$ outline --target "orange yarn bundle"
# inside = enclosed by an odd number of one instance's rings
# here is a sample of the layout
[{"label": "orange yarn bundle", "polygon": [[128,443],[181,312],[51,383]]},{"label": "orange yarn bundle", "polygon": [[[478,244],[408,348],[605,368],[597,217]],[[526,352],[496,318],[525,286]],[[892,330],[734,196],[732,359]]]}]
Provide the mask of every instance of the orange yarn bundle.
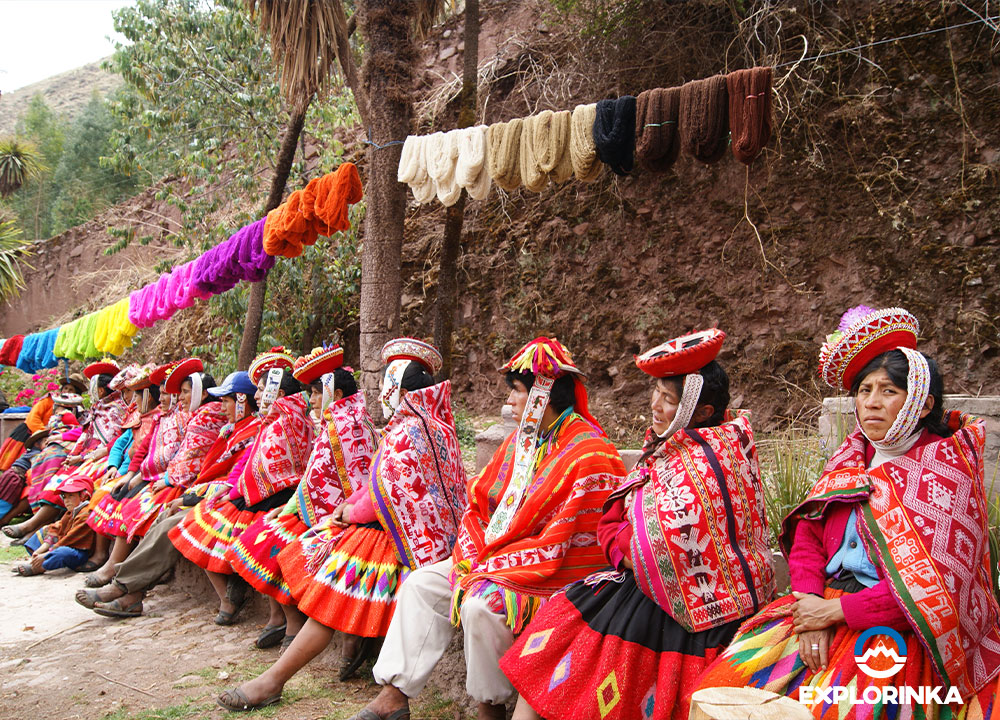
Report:
[{"label": "orange yarn bundle", "polygon": [[329,236],[338,231],[349,230],[348,205],[356,203],[363,198],[363,189],[358,171],[354,163],[343,163],[336,171],[310,181],[304,189],[293,192],[284,203],[268,213],[264,229],[263,246],[268,255],[277,256],[296,257],[302,254],[304,246],[314,244],[319,235]]}]

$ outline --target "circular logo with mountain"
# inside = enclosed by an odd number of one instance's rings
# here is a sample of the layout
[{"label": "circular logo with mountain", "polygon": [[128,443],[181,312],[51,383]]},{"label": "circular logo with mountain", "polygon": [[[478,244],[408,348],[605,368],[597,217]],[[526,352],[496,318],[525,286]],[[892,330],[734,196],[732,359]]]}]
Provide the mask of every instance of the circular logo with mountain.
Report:
[{"label": "circular logo with mountain", "polygon": [[901,634],[894,629],[886,626],[876,626],[864,631],[858,638],[855,644],[854,651],[855,660],[860,670],[870,677],[882,679],[893,676],[905,665],[906,653],[906,644]]}]

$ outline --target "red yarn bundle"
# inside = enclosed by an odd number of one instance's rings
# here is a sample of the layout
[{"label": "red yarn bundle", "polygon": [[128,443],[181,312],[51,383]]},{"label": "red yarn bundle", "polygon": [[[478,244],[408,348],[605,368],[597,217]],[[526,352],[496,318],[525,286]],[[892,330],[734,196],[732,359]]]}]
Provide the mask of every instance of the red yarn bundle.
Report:
[{"label": "red yarn bundle", "polygon": [[314,244],[319,235],[328,236],[335,232],[349,230],[348,205],[358,202],[363,196],[363,189],[358,171],[354,163],[343,163],[336,171],[310,181],[304,189],[292,192],[283,204],[268,213],[264,229],[263,246],[268,255],[277,256],[296,257],[302,254],[304,246]]},{"label": "red yarn bundle", "polygon": [[748,165],[756,158],[770,139],[772,132],[772,67],[756,67],[730,73],[726,78],[729,100],[729,124],[733,153],[737,160]]},{"label": "red yarn bundle", "polygon": [[721,159],[727,149],[729,137],[727,80],[725,76],[720,75],[689,82],[681,87],[680,96],[679,123],[683,148],[685,152],[703,163],[713,163]]},{"label": "red yarn bundle", "polygon": [[680,97],[680,87],[649,89],[637,95],[636,120],[636,158],[641,166],[649,171],[662,172],[668,170],[677,159],[680,148],[680,140],[678,132],[678,120]]}]

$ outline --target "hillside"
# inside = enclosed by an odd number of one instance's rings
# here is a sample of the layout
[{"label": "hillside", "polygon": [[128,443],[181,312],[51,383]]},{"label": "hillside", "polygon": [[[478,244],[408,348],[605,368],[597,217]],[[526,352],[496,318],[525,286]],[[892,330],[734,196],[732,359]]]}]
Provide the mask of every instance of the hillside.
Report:
[{"label": "hillside", "polygon": [[42,95],[47,105],[57,114],[71,121],[90,99],[94,91],[103,96],[120,86],[122,82],[121,78],[101,69],[100,62],[94,62],[40,81],[0,96],[0,136],[13,133],[17,120],[27,107],[31,99],[38,94]]},{"label": "hillside", "polygon": [[[572,181],[534,193],[520,190],[467,205],[456,308],[455,387],[459,403],[474,412],[495,413],[506,394],[494,370],[519,344],[540,333],[555,335],[568,345],[589,376],[595,412],[614,437],[635,440],[645,424],[648,381],[632,366],[632,355],[673,335],[716,323],[730,335],[720,359],[732,374],[734,406],[753,409],[760,428],[772,428],[792,417],[809,421],[826,393],[816,374],[816,351],[843,311],[859,303],[906,306],[921,319],[924,351],[940,360],[949,393],[1000,394],[1000,291],[995,280],[1000,254],[998,183],[1000,179],[1000,107],[996,36],[982,24],[779,68],[775,74],[775,138],[749,170],[729,156],[708,167],[683,156],[669,172],[616,177],[607,172],[591,186]],[[722,2],[623,2],[622,16],[605,16],[595,28],[579,15],[558,13],[549,0],[482,1],[480,120],[488,123],[708,76],[736,68],[798,59],[805,36],[810,56],[971,20],[964,9],[927,2],[843,2],[835,9],[804,1],[789,3],[770,17],[742,16]],[[428,336],[444,210],[441,205],[408,206],[404,260],[403,330],[411,335]],[[455,112],[445,101],[456,93],[462,58],[461,17],[442,22],[423,43],[418,82],[419,132],[454,128]],[[179,355],[209,319],[168,322]],[[104,223],[78,228],[73,241],[97,247],[108,241]],[[15,312],[44,326],[50,308],[25,297]],[[356,328],[344,332],[349,362],[356,346]],[[360,151],[361,128],[341,141]],[[139,208],[136,198],[117,212]]]}]

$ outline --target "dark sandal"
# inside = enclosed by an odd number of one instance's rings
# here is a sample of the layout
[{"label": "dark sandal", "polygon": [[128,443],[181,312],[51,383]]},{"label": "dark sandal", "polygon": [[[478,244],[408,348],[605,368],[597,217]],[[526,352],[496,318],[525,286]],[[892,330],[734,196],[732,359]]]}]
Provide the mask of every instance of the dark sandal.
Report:
[{"label": "dark sandal", "polygon": [[276,704],[281,701],[281,692],[267,698],[257,703],[251,703],[242,691],[238,688],[224,691],[221,695],[216,698],[217,705],[230,712],[249,712]]},{"label": "dark sandal", "polygon": [[35,571],[30,564],[26,563],[22,563],[16,567],[16,574],[23,577],[29,577],[37,575],[42,574],[42,571]]},{"label": "dark sandal", "polygon": [[341,682],[345,681],[353,676],[361,666],[372,654],[377,642],[375,638],[364,637],[359,641],[355,655],[351,658],[341,658],[341,665],[338,677]]},{"label": "dark sandal", "polygon": [[6,537],[14,539],[19,539],[25,536],[25,532],[20,530],[19,529],[20,525],[7,525],[2,528],[2,532]]},{"label": "dark sandal", "polygon": [[348,720],[404,720],[410,717],[410,710],[407,708],[400,708],[383,717],[368,708],[364,708]]},{"label": "dark sandal", "polygon": [[274,647],[282,643],[285,636],[286,624],[279,625],[269,625],[265,626],[255,641],[255,646],[259,649],[266,649]]},{"label": "dark sandal", "polygon": [[97,602],[102,602],[99,599],[96,591],[92,590],[81,589],[76,592],[74,598],[77,603],[86,608],[93,610]]},{"label": "dark sandal", "polygon": [[103,564],[98,564],[91,560],[88,560],[83,564],[72,570],[78,573],[92,573],[99,569]]},{"label": "dark sandal", "polygon": [[220,610],[217,614],[214,620],[215,624],[221,626],[229,626],[234,624],[238,615],[249,605],[252,600],[252,596],[248,591],[242,599],[235,603],[235,608],[232,612],[228,612]]},{"label": "dark sandal", "polygon": [[142,600],[138,601],[127,607],[123,607],[119,599],[115,599],[106,603],[100,602],[95,603],[93,610],[98,614],[106,617],[119,618],[128,618],[141,616],[143,611]]},{"label": "dark sandal", "polygon": [[111,582],[111,578],[105,581],[100,579],[95,573],[90,573],[85,578],[84,583],[87,588],[98,588],[103,587]]}]

